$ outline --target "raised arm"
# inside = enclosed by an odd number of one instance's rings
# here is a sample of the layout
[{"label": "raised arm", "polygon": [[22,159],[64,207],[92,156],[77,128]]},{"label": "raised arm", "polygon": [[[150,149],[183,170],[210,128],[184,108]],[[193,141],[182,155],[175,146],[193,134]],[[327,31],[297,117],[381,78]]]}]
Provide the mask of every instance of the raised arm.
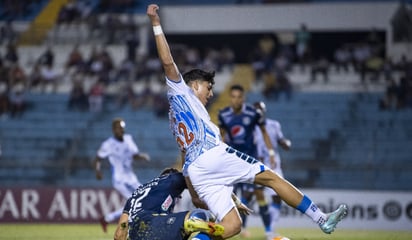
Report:
[{"label": "raised arm", "polygon": [[158,55],[162,64],[166,77],[171,80],[177,82],[179,81],[179,71],[177,67],[171,54],[170,49],[164,34],[161,27],[160,18],[158,14],[159,6],[155,4],[150,4],[147,9],[147,14],[150,20],[153,27],[154,34],[157,48]]}]

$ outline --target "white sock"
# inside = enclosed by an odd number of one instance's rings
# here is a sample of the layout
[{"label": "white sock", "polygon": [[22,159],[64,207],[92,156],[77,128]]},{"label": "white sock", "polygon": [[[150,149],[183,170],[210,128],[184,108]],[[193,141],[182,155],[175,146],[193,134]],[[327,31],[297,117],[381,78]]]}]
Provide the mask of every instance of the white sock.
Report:
[{"label": "white sock", "polygon": [[306,215],[312,218],[312,220],[318,224],[323,224],[326,220],[326,214],[321,211],[313,202],[308,209],[305,212]]},{"label": "white sock", "polygon": [[318,224],[323,224],[326,220],[326,214],[321,211],[313,202],[313,201],[309,199],[305,194],[301,202],[296,208],[297,209],[308,216],[315,222]]},{"label": "white sock", "polygon": [[276,228],[279,218],[280,214],[280,210],[279,207],[271,205],[270,206],[269,210],[271,217],[271,223],[272,231],[275,232],[276,232]]},{"label": "white sock", "polygon": [[120,217],[123,211],[123,209],[119,209],[119,210],[110,213],[105,216],[105,221],[108,222],[112,222],[116,220],[117,221]]}]

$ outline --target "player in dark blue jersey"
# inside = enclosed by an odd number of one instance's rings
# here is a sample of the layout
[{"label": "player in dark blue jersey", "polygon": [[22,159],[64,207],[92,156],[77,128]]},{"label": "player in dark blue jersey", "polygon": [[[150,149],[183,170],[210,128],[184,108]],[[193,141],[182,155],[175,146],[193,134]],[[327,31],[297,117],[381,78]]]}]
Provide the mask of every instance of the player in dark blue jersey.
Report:
[{"label": "player in dark blue jersey", "polygon": [[214,223],[214,217],[209,211],[198,209],[191,211],[186,211],[173,213],[173,209],[175,205],[175,201],[187,187],[185,180],[181,172],[173,168],[168,168],[162,172],[160,176],[153,179],[137,188],[132,195],[127,201],[117,227],[114,237],[115,240],[126,240],[128,236],[130,240],[167,240],[172,239],[181,240],[188,239],[193,232],[198,232],[195,239],[212,239],[208,236],[218,236],[222,234],[224,230],[221,225]]},{"label": "player in dark blue jersey", "polygon": [[[227,144],[239,151],[247,154],[253,157],[257,158],[257,148],[254,137],[254,132],[257,125],[262,131],[262,135],[266,137],[265,142],[268,149],[272,149],[271,161],[271,165],[275,165],[274,153],[272,144],[266,133],[265,124],[265,119],[261,112],[257,111],[255,107],[246,103],[245,102],[245,97],[244,88],[240,85],[234,84],[230,89],[230,98],[231,104],[223,109],[219,111],[218,118],[221,135],[224,136]],[[264,196],[263,187],[250,184],[245,184],[243,183],[238,185],[236,191],[240,188],[242,192],[242,202],[247,205],[255,194],[259,208],[259,214],[260,214],[265,227],[265,231],[267,235],[271,235],[271,221],[267,203]],[[245,228],[246,224],[246,215],[242,215],[242,224],[243,228],[241,234],[245,236],[249,235]]]}]

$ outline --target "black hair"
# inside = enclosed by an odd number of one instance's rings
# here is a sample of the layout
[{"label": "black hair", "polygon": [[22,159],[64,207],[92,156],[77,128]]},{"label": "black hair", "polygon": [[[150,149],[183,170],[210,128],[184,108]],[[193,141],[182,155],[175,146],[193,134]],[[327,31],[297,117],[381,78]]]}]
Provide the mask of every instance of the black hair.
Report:
[{"label": "black hair", "polygon": [[179,172],[180,171],[175,168],[167,168],[163,170],[160,175],[161,176],[173,173]]},{"label": "black hair", "polygon": [[212,84],[212,86],[215,82],[214,80],[215,72],[213,71],[209,72],[199,69],[193,69],[183,74],[183,78],[186,83],[188,83],[192,81],[199,80],[206,81]]},{"label": "black hair", "polygon": [[242,85],[238,84],[235,84],[231,86],[230,91],[234,90],[238,90],[242,92],[243,94],[244,90],[244,87]]}]

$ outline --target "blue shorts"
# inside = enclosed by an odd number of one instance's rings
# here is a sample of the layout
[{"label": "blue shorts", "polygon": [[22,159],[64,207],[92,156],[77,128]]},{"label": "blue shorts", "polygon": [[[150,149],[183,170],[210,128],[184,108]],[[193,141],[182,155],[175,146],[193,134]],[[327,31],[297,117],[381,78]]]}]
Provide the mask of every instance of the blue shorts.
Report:
[{"label": "blue shorts", "polygon": [[167,240],[171,239],[182,240],[187,239],[184,233],[184,229],[183,229],[185,217],[188,211],[175,213],[167,214],[152,214],[146,213],[143,215],[136,216],[136,220],[129,224],[129,236],[130,240]]}]

